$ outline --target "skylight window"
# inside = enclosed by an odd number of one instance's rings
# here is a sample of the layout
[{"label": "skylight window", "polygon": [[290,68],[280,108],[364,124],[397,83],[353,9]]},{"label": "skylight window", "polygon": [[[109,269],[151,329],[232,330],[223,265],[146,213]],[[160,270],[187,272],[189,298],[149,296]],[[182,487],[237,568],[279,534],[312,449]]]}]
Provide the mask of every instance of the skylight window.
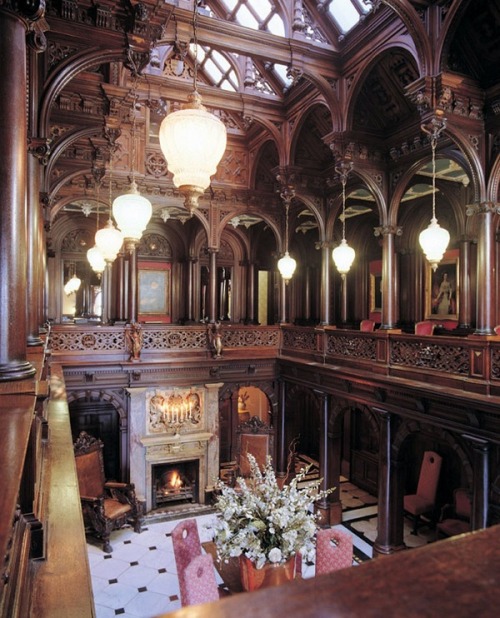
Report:
[{"label": "skylight window", "polygon": [[[225,90],[234,92],[238,91],[238,79],[236,73],[228,59],[220,52],[198,44],[197,48],[198,70],[211,80],[212,85],[219,87]],[[190,48],[190,54],[194,57],[195,46],[191,43]]]},{"label": "skylight window", "polygon": [[361,17],[369,12],[372,8],[371,3],[366,2],[363,0],[331,0],[331,1],[328,7],[328,11],[331,17],[343,34],[347,33],[350,30],[360,21]]},{"label": "skylight window", "polygon": [[273,68],[280,80],[284,86],[291,86],[292,82],[292,79],[288,72],[288,66],[280,64],[275,63]]},{"label": "skylight window", "polygon": [[285,30],[283,22],[277,11],[277,8],[268,0],[221,0],[221,4],[227,9],[227,20],[232,20],[241,25],[256,30],[263,30],[279,36],[284,36]]},{"label": "skylight window", "polygon": [[343,33],[347,32],[357,24],[360,18],[360,14],[355,8],[350,0],[332,0],[329,6],[329,12],[334,20],[336,22]]}]

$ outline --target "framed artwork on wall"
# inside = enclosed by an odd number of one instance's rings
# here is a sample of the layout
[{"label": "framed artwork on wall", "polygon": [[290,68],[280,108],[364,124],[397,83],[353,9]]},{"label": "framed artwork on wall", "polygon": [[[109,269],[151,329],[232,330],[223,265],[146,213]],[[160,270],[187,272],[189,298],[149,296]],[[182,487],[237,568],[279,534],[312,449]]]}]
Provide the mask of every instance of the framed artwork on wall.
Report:
[{"label": "framed artwork on wall", "polygon": [[171,277],[170,264],[151,262],[140,262],[138,265],[138,318],[140,322],[154,322],[171,323]]},{"label": "framed artwork on wall", "polygon": [[426,276],[425,299],[426,318],[458,319],[459,279],[459,261],[458,257],[446,258],[442,260],[434,273],[428,262],[426,262]]},{"label": "framed artwork on wall", "polygon": [[370,312],[381,312],[382,308],[382,274],[370,274]]}]

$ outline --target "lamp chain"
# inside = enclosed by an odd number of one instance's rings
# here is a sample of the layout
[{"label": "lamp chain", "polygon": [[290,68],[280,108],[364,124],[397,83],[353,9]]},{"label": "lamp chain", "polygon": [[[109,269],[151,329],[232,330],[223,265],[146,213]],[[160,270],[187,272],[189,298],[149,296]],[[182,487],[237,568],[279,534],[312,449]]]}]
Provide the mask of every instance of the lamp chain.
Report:
[{"label": "lamp chain", "polygon": [[193,36],[194,58],[194,68],[193,83],[194,91],[197,92],[197,83],[198,61],[198,42],[197,38],[198,4],[198,0],[194,0],[193,7]]},{"label": "lamp chain", "polygon": [[346,174],[344,173],[341,178],[342,186],[342,210],[343,214],[342,219],[342,239],[345,240],[345,213],[346,191]]},{"label": "lamp chain", "polygon": [[96,232],[99,228],[99,196],[100,182],[99,182],[97,183],[96,184],[96,194],[97,208],[96,215],[97,213],[96,228]]},{"label": "lamp chain", "polygon": [[132,112],[133,116],[132,121],[132,141],[131,162],[132,184],[133,186],[135,182],[135,171],[136,149],[136,117],[137,93],[136,88],[134,83],[134,88],[133,103]]},{"label": "lamp chain", "polygon": [[289,200],[286,200],[285,203],[285,253],[289,252],[288,251],[288,224],[289,208],[289,204],[290,204]]},{"label": "lamp chain", "polygon": [[437,141],[437,130],[432,134],[431,139],[432,161],[432,215],[433,221],[436,217],[435,215],[436,197],[436,163],[435,156]]},{"label": "lamp chain", "polygon": [[345,220],[346,190],[346,186],[348,174],[352,170],[353,166],[353,161],[341,160],[338,164],[335,169],[338,174],[339,174],[342,186],[342,240],[345,240],[345,231],[346,227]]},{"label": "lamp chain", "polygon": [[109,219],[111,222],[112,218],[112,166],[113,156],[111,150],[110,153],[110,169],[109,190]]},{"label": "lamp chain", "polygon": [[430,139],[432,155],[432,214],[433,220],[435,219],[436,191],[436,160],[435,156],[438,138],[445,128],[446,128],[447,122],[446,118],[440,117],[434,117],[428,125],[422,125],[421,128],[424,132],[428,134]]}]

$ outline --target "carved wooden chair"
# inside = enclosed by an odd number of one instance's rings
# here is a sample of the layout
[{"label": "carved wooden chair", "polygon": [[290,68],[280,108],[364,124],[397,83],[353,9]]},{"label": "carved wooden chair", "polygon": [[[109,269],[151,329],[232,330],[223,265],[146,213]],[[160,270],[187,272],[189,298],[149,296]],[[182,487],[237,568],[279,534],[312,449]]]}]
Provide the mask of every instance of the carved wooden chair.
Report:
[{"label": "carved wooden chair", "polygon": [[255,415],[247,421],[238,425],[237,432],[237,449],[236,458],[238,467],[239,475],[243,477],[249,476],[250,472],[250,467],[247,456],[248,453],[252,454],[260,468],[263,469],[267,463],[268,456],[273,456],[274,432],[274,428],[264,422]]},{"label": "carved wooden chair", "polygon": [[375,321],[370,319],[365,319],[360,322],[360,331],[365,332],[373,332],[375,329]]},{"label": "carved wooden chair", "polygon": [[436,538],[453,536],[471,531],[471,521],[472,507],[470,494],[468,490],[464,488],[456,488],[453,493],[453,504],[448,504],[444,505],[441,511],[440,519],[436,526]]},{"label": "carved wooden chair", "polygon": [[429,320],[426,320],[415,323],[415,335],[433,335],[435,328],[435,322]]},{"label": "carved wooden chair", "polygon": [[414,520],[413,534],[417,534],[417,530],[421,515],[431,513],[435,508],[435,503],[441,468],[442,461],[442,457],[434,451],[424,451],[416,493],[414,494],[408,494],[404,496],[404,510],[413,516]]},{"label": "carved wooden chair", "polygon": [[81,502],[84,522],[86,530],[94,532],[103,542],[103,551],[109,553],[113,551],[110,542],[110,535],[113,530],[118,529],[129,523],[133,524],[135,532],[140,533],[142,522],[142,508],[136,498],[134,485],[129,483],[113,482],[106,482],[104,474],[103,449],[103,443],[99,440],[85,432],[81,432],[74,444],[74,450]]}]

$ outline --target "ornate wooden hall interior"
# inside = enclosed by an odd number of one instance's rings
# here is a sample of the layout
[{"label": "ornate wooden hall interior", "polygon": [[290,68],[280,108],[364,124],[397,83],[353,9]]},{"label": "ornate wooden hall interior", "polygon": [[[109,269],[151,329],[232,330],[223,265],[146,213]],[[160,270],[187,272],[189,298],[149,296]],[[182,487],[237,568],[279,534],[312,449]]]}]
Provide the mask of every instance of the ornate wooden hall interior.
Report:
[{"label": "ornate wooden hall interior", "polygon": [[[483,0],[113,0],[0,0],[0,181],[0,453],[4,490],[0,500],[1,616],[94,616],[72,443],[83,430],[103,441],[106,478],[134,483],[145,515],[164,507],[155,489],[169,467],[180,466],[193,480],[189,495],[199,505],[210,505],[219,472],[237,466],[247,440],[258,434],[281,479],[285,478],[290,447],[317,464],[323,487],[338,488],[316,505],[321,526],[341,523],[340,475],[378,497],[377,560],[359,570],[353,587],[373,586],[375,577],[390,578],[394,591],[404,590],[406,574],[390,566],[393,555],[410,554],[414,582],[429,566],[404,544],[405,496],[416,493],[424,454],[430,451],[442,458],[435,500],[425,514],[433,523],[458,488],[471,499],[470,535],[441,542],[471,552],[462,577],[476,580],[469,568],[480,556],[499,561],[500,485],[500,251],[500,0]],[[195,147],[177,176],[167,148],[173,140],[165,121],[185,109],[201,114],[198,95],[211,121],[226,132],[220,155],[204,183],[199,172],[218,147],[214,135],[198,162],[194,153],[204,140],[200,129],[186,142]],[[150,209],[139,232],[121,223],[116,197],[140,194]],[[449,232],[449,242],[436,258],[419,241],[425,228]],[[355,251],[351,266],[341,266],[332,253],[347,246]],[[473,607],[478,614],[493,601],[478,587]],[[318,584],[301,582],[296,594],[311,599]],[[121,230],[114,253],[110,236],[98,243],[98,231],[117,233]],[[283,269],[291,256],[296,264],[289,277]],[[447,596],[441,593],[433,602],[436,613]],[[228,600],[233,614],[246,601]],[[100,254],[101,264],[90,261],[93,248]],[[345,592],[349,585],[345,574],[339,580]],[[139,227],[139,209],[131,217]]]}]

